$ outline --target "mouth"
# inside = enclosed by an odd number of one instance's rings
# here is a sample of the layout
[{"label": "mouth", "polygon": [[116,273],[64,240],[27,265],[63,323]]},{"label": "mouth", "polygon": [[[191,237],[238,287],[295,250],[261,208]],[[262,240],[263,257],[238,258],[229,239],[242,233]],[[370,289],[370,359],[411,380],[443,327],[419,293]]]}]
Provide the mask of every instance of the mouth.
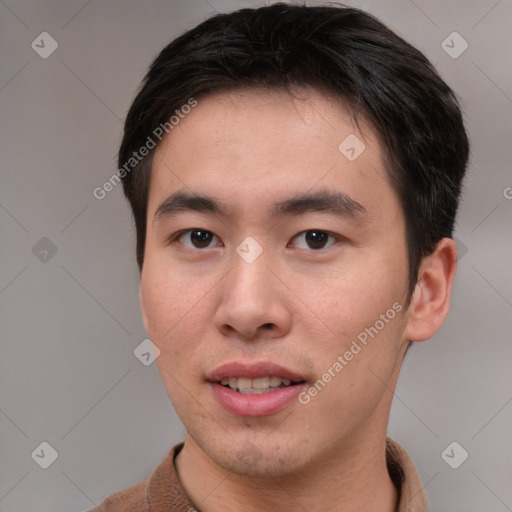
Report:
[{"label": "mouth", "polygon": [[207,380],[214,397],[221,406],[232,414],[239,416],[267,416],[272,415],[291,405],[303,389],[307,386],[305,378],[299,374],[274,363],[264,362],[243,364],[238,362],[234,362],[220,366],[208,375]]},{"label": "mouth", "polygon": [[263,377],[252,378],[240,377],[221,378],[217,383],[235,392],[248,395],[263,394],[273,392],[278,390],[284,388],[301,384],[305,382],[304,380],[293,381],[293,380],[277,376],[267,376]]}]

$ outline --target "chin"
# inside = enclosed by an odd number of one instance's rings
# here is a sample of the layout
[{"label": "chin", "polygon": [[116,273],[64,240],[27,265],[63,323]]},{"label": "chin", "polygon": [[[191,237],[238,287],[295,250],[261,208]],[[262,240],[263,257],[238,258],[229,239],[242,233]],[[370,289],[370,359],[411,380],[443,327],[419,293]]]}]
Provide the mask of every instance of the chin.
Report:
[{"label": "chin", "polygon": [[257,478],[286,476],[304,469],[307,465],[307,461],[303,460],[304,456],[303,450],[295,450],[291,444],[281,445],[257,443],[241,440],[211,447],[206,445],[205,452],[214,463],[226,470],[241,476]]}]

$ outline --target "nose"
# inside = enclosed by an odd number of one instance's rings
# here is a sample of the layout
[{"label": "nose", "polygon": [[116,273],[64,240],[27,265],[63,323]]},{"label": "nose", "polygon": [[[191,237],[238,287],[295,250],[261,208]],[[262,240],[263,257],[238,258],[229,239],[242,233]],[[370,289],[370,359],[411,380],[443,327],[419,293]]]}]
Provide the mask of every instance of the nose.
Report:
[{"label": "nose", "polygon": [[271,263],[263,254],[255,261],[248,263],[235,253],[233,260],[233,266],[223,281],[222,298],[215,315],[215,324],[218,331],[225,336],[253,340],[260,338],[278,338],[287,334],[291,327],[291,311],[286,299],[290,297],[285,286],[268,267]]}]

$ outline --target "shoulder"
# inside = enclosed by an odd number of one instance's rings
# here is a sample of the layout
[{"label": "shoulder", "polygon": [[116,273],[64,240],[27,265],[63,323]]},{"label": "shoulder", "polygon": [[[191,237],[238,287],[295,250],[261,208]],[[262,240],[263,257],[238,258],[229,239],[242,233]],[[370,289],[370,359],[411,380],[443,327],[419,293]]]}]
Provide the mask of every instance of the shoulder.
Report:
[{"label": "shoulder", "polygon": [[155,507],[159,510],[163,508],[167,510],[169,506],[178,504],[181,508],[184,504],[193,509],[187,496],[179,480],[174,463],[175,458],[183,446],[183,442],[172,447],[166,456],[154,470],[151,476],[134,486],[117,492],[107,497],[96,507],[85,512],[148,512]]},{"label": "shoulder", "polygon": [[149,511],[147,496],[147,490],[150,478],[149,478],[134,486],[117,492],[107,497],[95,508],[88,511],[89,512],[144,512]]}]

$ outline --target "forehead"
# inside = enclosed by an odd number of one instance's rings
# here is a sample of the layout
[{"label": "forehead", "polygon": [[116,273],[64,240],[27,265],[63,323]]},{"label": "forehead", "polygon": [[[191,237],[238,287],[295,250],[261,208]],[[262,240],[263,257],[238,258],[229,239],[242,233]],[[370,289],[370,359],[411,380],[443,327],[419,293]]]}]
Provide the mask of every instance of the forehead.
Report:
[{"label": "forehead", "polygon": [[[213,195],[226,203],[237,203],[242,210],[258,209],[272,198],[286,199],[288,193],[303,194],[316,188],[341,191],[360,203],[378,203],[386,207],[386,195],[394,195],[389,185],[382,156],[383,152],[377,136],[370,124],[360,116],[357,123],[345,105],[338,99],[312,89],[302,89],[297,92],[299,97],[292,97],[284,90],[251,89],[243,91],[218,92],[198,98],[198,105],[182,118],[156,149],[151,172],[149,221],[160,202],[172,192],[182,188],[201,195]],[[391,202],[397,198],[388,197]]]},{"label": "forehead", "polygon": [[[232,149],[241,143],[246,148],[263,147],[277,151],[281,155],[287,152],[295,156],[302,151],[309,151],[316,146],[321,151],[321,145],[337,149],[340,136],[344,133],[357,133],[362,138],[366,137],[375,138],[375,133],[363,116],[359,113],[357,125],[347,105],[340,99],[309,87],[296,89],[291,94],[284,90],[255,88],[216,92],[200,97],[196,108],[184,117],[167,138],[167,142],[172,146],[177,133],[193,137],[203,145],[230,145]],[[305,144],[301,146],[293,145],[300,140]]]}]

